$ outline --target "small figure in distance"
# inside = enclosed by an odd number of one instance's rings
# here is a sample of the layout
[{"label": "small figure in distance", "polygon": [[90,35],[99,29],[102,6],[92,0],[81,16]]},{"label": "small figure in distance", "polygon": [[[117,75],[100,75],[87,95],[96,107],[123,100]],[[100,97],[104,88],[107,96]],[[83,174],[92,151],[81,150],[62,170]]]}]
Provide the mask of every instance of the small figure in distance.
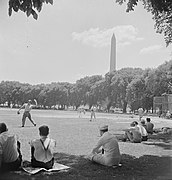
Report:
[{"label": "small figure in distance", "polygon": [[32,108],[37,106],[37,102],[36,99],[34,99],[35,105],[31,104],[33,102],[30,100],[28,100],[28,102],[23,104],[19,109],[17,112],[17,114],[20,114],[20,110],[23,108],[24,108],[24,112],[22,118],[22,127],[24,127],[26,119],[27,117],[29,119],[34,126],[36,126],[36,124],[32,119],[30,111],[32,110]]},{"label": "small figure in distance", "polygon": [[144,112],[143,108],[140,107],[138,110],[139,120],[140,122],[144,114]]},{"label": "small figure in distance", "polygon": [[100,134],[101,138],[99,140],[97,144],[93,149],[90,155],[87,156],[88,159],[94,162],[107,166],[120,166],[121,157],[118,143],[117,139],[115,136],[108,132],[108,127],[109,126],[105,125],[100,128]]},{"label": "small figure in distance", "polygon": [[96,109],[97,108],[93,107],[91,109],[91,117],[90,121],[94,120],[93,119],[93,118],[96,119],[96,114],[95,113]]},{"label": "small figure in distance", "polygon": [[54,159],[53,152],[55,145],[56,147],[56,142],[55,140],[48,137],[49,133],[49,129],[48,126],[44,125],[39,127],[39,132],[40,138],[32,140],[30,143],[31,147],[31,165],[32,167],[36,167],[50,169],[52,168],[54,164]]},{"label": "small figure in distance", "polygon": [[5,123],[0,123],[0,170],[1,172],[8,171],[14,171],[19,169],[21,165],[22,161],[22,157],[20,149],[20,143],[16,135],[13,135],[8,132],[8,129]]}]

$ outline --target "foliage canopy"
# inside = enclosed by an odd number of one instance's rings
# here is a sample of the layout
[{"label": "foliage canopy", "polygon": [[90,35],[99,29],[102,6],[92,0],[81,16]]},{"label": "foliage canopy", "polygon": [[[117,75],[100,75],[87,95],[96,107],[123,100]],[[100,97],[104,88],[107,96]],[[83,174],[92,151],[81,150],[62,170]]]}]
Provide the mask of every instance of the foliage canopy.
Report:
[{"label": "foliage canopy", "polygon": [[38,11],[39,13],[42,9],[43,4],[45,3],[49,4],[47,3],[53,4],[53,0],[9,0],[9,7],[8,12],[9,16],[11,16],[13,11],[17,12],[20,11],[24,12],[29,18],[30,15],[34,16],[32,17],[37,20],[38,16]]},{"label": "foliage canopy", "polygon": [[[164,38],[167,46],[172,43],[172,1],[170,0],[140,0],[142,3],[145,9],[153,15],[153,19],[155,22],[155,28],[157,33],[161,33],[164,34]],[[127,12],[134,11],[134,7],[137,6],[139,0],[116,0],[116,2],[120,4],[120,5],[127,2],[127,8],[126,10]]]}]

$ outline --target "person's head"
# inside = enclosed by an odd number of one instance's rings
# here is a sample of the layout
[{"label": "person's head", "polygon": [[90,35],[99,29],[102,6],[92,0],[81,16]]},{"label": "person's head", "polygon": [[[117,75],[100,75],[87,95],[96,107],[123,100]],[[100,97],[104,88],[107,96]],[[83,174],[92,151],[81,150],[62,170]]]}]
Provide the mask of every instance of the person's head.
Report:
[{"label": "person's head", "polygon": [[138,125],[138,122],[137,121],[133,121],[134,124],[137,125]]},{"label": "person's head", "polygon": [[99,130],[100,130],[100,134],[101,136],[106,132],[108,131],[108,125],[104,125],[102,126],[101,126]]},{"label": "person's head", "polygon": [[135,123],[133,121],[130,125],[131,127],[135,127]]},{"label": "person's head", "polygon": [[28,100],[28,104],[31,104],[33,102],[30,100]]},{"label": "person's head", "polygon": [[152,120],[150,118],[146,118],[147,122],[150,122]]},{"label": "person's head", "polygon": [[6,131],[8,131],[8,129],[5,123],[0,123],[0,133],[2,133]]},{"label": "person's head", "polygon": [[142,125],[145,125],[145,120],[142,119],[141,122]]},{"label": "person's head", "polygon": [[40,136],[47,136],[49,134],[49,130],[48,126],[44,125],[43,125],[39,127],[39,132]]}]

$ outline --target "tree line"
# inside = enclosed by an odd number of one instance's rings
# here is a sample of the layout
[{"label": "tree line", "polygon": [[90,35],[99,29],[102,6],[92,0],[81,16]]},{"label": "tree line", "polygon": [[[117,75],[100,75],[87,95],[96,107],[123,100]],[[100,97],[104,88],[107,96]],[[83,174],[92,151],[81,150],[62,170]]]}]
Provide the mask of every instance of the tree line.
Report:
[{"label": "tree line", "polygon": [[82,105],[88,105],[90,109],[92,106],[96,106],[100,108],[103,108],[108,111],[113,107],[122,108],[124,114],[128,106],[133,111],[141,107],[147,111],[153,108],[153,97],[160,96],[164,93],[172,93],[172,60],[171,60],[153,69],[148,68],[144,70],[140,68],[123,68],[112,73],[107,73],[104,77],[100,75],[87,76],[76,81],[76,83],[60,82],[53,82],[49,84],[41,84],[33,85],[26,83],[22,83],[15,81],[2,81],[0,84],[0,102],[1,106],[7,104],[8,108],[12,104],[17,107],[26,102],[30,99],[37,99],[40,108],[52,108],[57,107],[61,109],[64,109],[71,106],[75,109]]}]

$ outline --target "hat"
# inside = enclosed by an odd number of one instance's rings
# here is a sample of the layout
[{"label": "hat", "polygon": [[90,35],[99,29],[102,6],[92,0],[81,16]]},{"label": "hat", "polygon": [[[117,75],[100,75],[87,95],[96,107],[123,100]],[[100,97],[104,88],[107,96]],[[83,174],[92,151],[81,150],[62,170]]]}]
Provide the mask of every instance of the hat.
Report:
[{"label": "hat", "polygon": [[100,131],[103,131],[108,130],[108,125],[104,125],[100,127]]}]

